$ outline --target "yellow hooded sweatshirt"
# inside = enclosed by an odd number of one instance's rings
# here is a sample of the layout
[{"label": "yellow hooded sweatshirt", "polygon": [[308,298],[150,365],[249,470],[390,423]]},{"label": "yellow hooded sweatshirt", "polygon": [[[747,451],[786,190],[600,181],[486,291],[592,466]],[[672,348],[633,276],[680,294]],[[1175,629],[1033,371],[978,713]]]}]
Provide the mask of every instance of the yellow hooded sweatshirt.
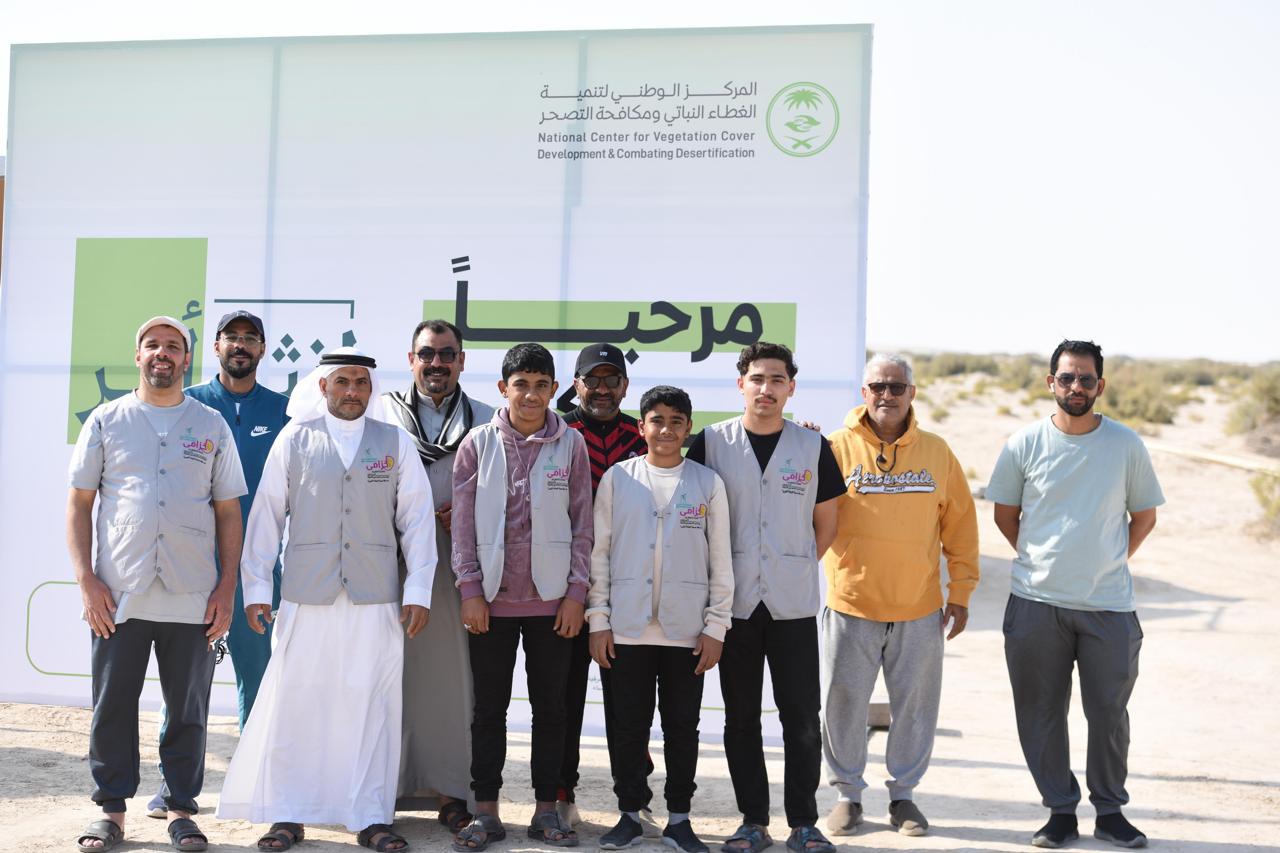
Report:
[{"label": "yellow hooded sweatshirt", "polygon": [[870,426],[865,406],[858,406],[847,414],[844,428],[828,437],[849,489],[838,501],[838,531],[834,542],[823,558],[828,581],[827,606],[836,611],[874,621],[889,622],[917,620],[942,607],[939,555],[944,552],[949,563],[948,601],[966,607],[980,576],[976,508],[961,467],[942,437],[918,429],[913,409],[909,412],[907,431],[893,444],[881,442]]}]

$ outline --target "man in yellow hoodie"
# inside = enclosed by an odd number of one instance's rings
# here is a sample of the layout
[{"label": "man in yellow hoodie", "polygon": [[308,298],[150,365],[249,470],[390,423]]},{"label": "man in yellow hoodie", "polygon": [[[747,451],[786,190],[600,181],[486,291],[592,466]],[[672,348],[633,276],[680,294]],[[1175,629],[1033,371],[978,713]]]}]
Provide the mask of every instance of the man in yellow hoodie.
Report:
[{"label": "man in yellow hoodie", "polygon": [[[862,391],[865,404],[849,411],[843,428],[828,437],[848,488],[838,503],[838,534],[823,559],[828,581],[827,605],[822,615],[823,747],[831,781],[839,797],[826,823],[834,835],[852,835],[861,821],[869,702],[879,671],[883,669],[893,715],[886,752],[891,823],[906,835],[924,835],[929,824],[913,800],[913,792],[928,767],[939,709],[944,632],[950,623],[949,640],[965,630],[968,600],[980,577],[976,509],[960,465],[942,438],[919,429],[911,406],[915,393],[910,362],[898,355],[876,355],[865,367]],[[940,553],[947,556],[949,580],[945,608],[941,589]]]}]

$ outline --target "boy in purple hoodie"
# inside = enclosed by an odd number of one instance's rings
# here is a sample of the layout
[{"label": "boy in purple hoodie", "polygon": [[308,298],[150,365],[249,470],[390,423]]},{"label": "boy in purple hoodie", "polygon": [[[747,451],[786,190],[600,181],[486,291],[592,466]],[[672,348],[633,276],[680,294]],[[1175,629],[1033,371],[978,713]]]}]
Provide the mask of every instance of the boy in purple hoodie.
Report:
[{"label": "boy in purple hoodie", "polygon": [[476,819],[457,834],[452,846],[458,851],[477,851],[506,836],[497,808],[506,748],[506,713],[510,702],[517,647],[522,637],[533,714],[531,769],[537,809],[527,835],[551,846],[577,846],[577,835],[558,817],[555,806],[565,735],[564,698],[573,638],[582,630],[593,540],[590,464],[583,438],[548,407],[557,390],[552,356],[541,344],[523,343],[505,353],[498,388],[507,401],[488,424],[471,430],[455,456],[452,564],[462,599],[462,620],[468,633],[474,688],[471,783],[476,799]]}]

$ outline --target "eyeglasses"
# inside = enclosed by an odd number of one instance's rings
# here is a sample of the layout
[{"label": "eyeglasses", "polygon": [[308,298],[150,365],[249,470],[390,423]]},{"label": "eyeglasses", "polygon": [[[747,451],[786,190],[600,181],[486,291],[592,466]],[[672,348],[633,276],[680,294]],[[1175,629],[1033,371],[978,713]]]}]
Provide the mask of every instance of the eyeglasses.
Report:
[{"label": "eyeglasses", "polygon": [[438,356],[442,364],[450,364],[454,363],[460,352],[451,348],[436,349],[429,347],[423,347],[415,353],[420,362],[428,365]]},{"label": "eyeglasses", "polygon": [[221,336],[221,341],[239,345],[257,346],[264,342],[264,338],[251,334],[243,335],[225,334]]},{"label": "eyeglasses", "polygon": [[608,389],[615,389],[619,387],[623,379],[622,375],[616,374],[612,374],[605,376],[594,376],[590,375],[579,377],[587,389],[593,390],[599,387],[602,382]]},{"label": "eyeglasses", "polygon": [[878,396],[884,395],[887,390],[891,396],[902,396],[909,387],[909,383],[897,382],[872,382],[867,384],[867,388],[874,394]]},{"label": "eyeglasses", "polygon": [[1083,389],[1088,390],[1094,389],[1098,381],[1098,377],[1091,375],[1069,373],[1065,372],[1057,374],[1056,379],[1058,386],[1064,389],[1069,389],[1078,381]]}]

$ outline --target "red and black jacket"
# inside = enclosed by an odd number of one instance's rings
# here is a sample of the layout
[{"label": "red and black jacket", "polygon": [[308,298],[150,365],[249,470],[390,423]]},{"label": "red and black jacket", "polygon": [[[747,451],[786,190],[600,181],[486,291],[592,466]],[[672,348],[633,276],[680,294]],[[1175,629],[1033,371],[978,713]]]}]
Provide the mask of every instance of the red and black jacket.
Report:
[{"label": "red and black jacket", "polygon": [[621,413],[612,422],[600,422],[584,415],[579,406],[564,417],[567,425],[581,433],[585,441],[590,462],[593,497],[605,472],[614,463],[647,454],[647,445],[640,433],[637,419]]}]

